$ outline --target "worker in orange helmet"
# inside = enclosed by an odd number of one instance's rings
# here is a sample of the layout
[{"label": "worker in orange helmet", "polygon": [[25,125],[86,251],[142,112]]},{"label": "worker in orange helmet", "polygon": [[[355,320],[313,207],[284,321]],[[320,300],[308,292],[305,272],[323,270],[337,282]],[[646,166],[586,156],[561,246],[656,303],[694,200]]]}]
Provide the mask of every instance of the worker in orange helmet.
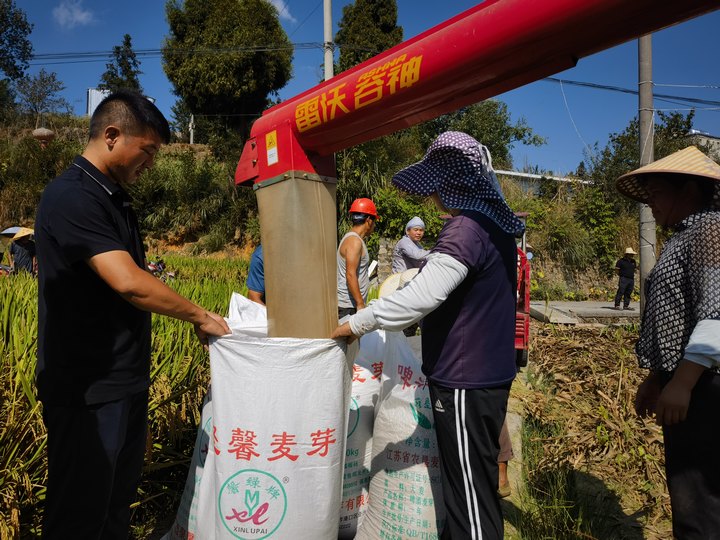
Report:
[{"label": "worker in orange helmet", "polygon": [[351,205],[349,211],[351,223],[351,228],[341,240],[337,252],[337,265],[338,313],[339,319],[352,314],[365,307],[369,288],[369,277],[368,272],[370,260],[364,240],[374,231],[376,221],[379,217],[374,202],[367,198],[357,198]]}]

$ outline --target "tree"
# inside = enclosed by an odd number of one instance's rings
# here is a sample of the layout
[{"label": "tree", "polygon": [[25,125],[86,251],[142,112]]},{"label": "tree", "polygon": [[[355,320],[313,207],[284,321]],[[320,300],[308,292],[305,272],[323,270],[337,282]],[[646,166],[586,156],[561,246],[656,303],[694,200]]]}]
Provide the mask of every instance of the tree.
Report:
[{"label": "tree", "polygon": [[13,115],[16,111],[15,94],[12,87],[10,79],[0,79],[0,121],[5,121]]},{"label": "tree", "polygon": [[246,138],[250,121],[259,115],[269,105],[268,96],[273,95],[287,83],[291,76],[292,45],[279,22],[277,9],[265,0],[167,0],[166,11],[170,32],[163,45],[163,58],[164,70],[175,89],[192,113],[217,116],[216,130],[225,138],[228,128],[234,132],[234,139]]},{"label": "tree", "polygon": [[[493,100],[488,100],[445,115],[402,131],[344,150],[337,154],[338,172],[338,213],[340,228],[347,227],[347,208],[352,200],[357,197],[381,198],[375,201],[381,214],[386,211],[386,197],[391,208],[397,208],[385,189],[394,173],[406,166],[422,158],[428,147],[441,132],[451,130],[463,131],[471,135],[489,148],[496,170],[511,166],[511,147],[517,142],[534,145],[544,144],[544,140],[535,134],[522,118],[513,125],[505,103]],[[393,238],[397,232],[386,227],[395,225],[394,221],[383,221],[378,224],[378,234]],[[420,204],[415,201],[408,204]]]},{"label": "tree", "polygon": [[338,25],[339,29],[335,37],[335,43],[340,49],[338,64],[335,69],[337,73],[344,71],[402,42],[403,38],[403,28],[397,26],[397,7],[396,0],[357,0],[343,8],[343,15]]},{"label": "tree", "polygon": [[[576,172],[577,177],[593,181],[591,185],[574,187],[571,210],[568,206],[567,213],[573,213],[579,227],[588,233],[587,243],[590,247],[601,271],[612,275],[622,235],[621,224],[635,221],[637,213],[637,204],[619,194],[615,186],[617,179],[622,175],[639,167],[639,131],[637,118],[634,118],[623,131],[610,134],[609,141],[604,149],[586,153],[588,160],[580,163]],[[671,154],[692,144],[699,145],[703,151],[709,151],[691,132],[694,114],[670,113],[658,112],[658,122],[655,126],[654,143],[654,156],[656,160]]]},{"label": "tree", "polygon": [[490,151],[495,169],[507,169],[512,167],[512,159],[510,151],[515,143],[520,142],[527,145],[539,146],[545,143],[545,139],[535,134],[523,118],[512,124],[509,111],[506,104],[497,100],[489,99],[428,121],[420,126],[420,142],[425,149],[432,143],[439,134],[445,131],[461,131],[470,135],[487,147]]},{"label": "tree", "polygon": [[20,99],[20,103],[23,108],[36,116],[35,126],[38,127],[43,113],[52,112],[68,112],[72,109],[70,103],[59,95],[65,88],[64,84],[59,80],[54,72],[47,73],[43,67],[36,76],[25,76],[16,83],[16,88]]},{"label": "tree", "polygon": [[[413,144],[407,141],[407,134],[396,133],[344,150],[336,155],[339,181],[337,195],[339,226],[341,230],[347,227],[347,208],[356,197],[375,197],[376,192],[387,183],[386,174],[415,155]],[[340,49],[339,61],[335,68],[335,72],[340,73],[400,43],[403,38],[403,29],[397,26],[397,6],[395,0],[356,0],[354,4],[350,4],[344,7],[335,41]]]},{"label": "tree", "polygon": [[28,65],[28,61],[32,55],[32,45],[28,38],[34,26],[28,22],[24,11],[16,7],[14,0],[0,0],[0,70],[9,78],[15,80],[21,77]]},{"label": "tree", "polygon": [[98,88],[112,92],[121,89],[131,89],[143,92],[138,78],[142,73],[139,68],[140,64],[132,47],[131,36],[125,33],[122,45],[113,47],[113,62],[106,64],[106,71],[102,74],[100,83]]},{"label": "tree", "polygon": [[[635,211],[635,203],[620,195],[615,188],[615,181],[622,175],[639,167],[639,130],[638,121],[636,116],[622,132],[610,134],[608,145],[590,162],[589,176],[602,191],[606,200],[612,204],[616,212],[631,213]],[[699,138],[690,132],[693,126],[694,110],[686,115],[677,112],[669,113],[658,112],[658,121],[655,125],[654,141],[654,159],[658,160],[695,143],[704,152],[711,153],[711,149],[700,142]]]}]

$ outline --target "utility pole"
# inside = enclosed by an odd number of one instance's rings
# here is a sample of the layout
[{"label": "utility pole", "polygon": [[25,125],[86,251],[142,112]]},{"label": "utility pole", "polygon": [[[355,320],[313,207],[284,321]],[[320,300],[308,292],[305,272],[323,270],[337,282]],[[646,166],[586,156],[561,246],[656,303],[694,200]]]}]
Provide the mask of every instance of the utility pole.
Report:
[{"label": "utility pole", "polygon": [[[641,167],[654,161],[654,115],[652,77],[652,35],[648,34],[638,39],[638,61],[639,69],[638,73],[639,99],[639,133],[640,163]],[[639,203],[639,229],[640,311],[643,312],[645,303],[645,282],[647,276],[654,266],[656,261],[656,224],[651,210],[648,205]]]},{"label": "utility pole", "polygon": [[324,4],[324,80],[326,81],[334,76],[334,69],[333,65],[334,61],[333,55],[332,30],[332,15],[331,0],[323,0]]},{"label": "utility pole", "polygon": [[191,114],[189,125],[189,142],[191,145],[194,144],[194,131],[195,125],[194,120],[194,116],[195,115]]}]

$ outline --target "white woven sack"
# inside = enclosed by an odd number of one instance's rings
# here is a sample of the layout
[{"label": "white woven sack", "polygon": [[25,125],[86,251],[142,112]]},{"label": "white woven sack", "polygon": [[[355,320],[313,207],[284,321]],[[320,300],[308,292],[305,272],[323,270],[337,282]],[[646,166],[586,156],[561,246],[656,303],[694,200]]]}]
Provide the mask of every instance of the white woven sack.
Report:
[{"label": "white woven sack", "polygon": [[348,435],[343,480],[343,487],[338,536],[339,540],[353,540],[359,523],[368,506],[368,499],[372,453],[372,437],[376,404],[378,400],[383,368],[382,360],[385,347],[385,332],[373,332],[362,337],[359,341],[359,349],[353,365],[352,390],[348,420]]},{"label": "white woven sack", "polygon": [[383,383],[375,418],[369,506],[358,529],[356,540],[376,540],[380,538],[399,540],[423,538],[437,539],[444,523],[444,506],[442,501],[441,472],[430,397],[426,379],[421,370],[421,360],[415,356],[406,337],[400,332],[386,332]]},{"label": "white woven sack", "polygon": [[[256,338],[258,325],[248,316],[241,325],[232,324],[233,335],[212,340],[210,350],[213,393],[215,472],[214,534],[202,536],[203,540],[276,538],[298,540],[337,539],[338,512],[341,500],[342,472],[346,442],[346,427],[351,385],[351,373],[345,353],[336,341],[328,339]],[[233,299],[242,305],[247,301],[242,297]],[[247,313],[252,306],[248,305],[238,313]],[[243,326],[250,328],[250,336],[243,333]]]},{"label": "white woven sack", "polygon": [[212,388],[212,429],[209,440],[209,447],[200,485],[189,499],[198,499],[194,540],[258,540],[268,538],[283,540],[333,540],[337,537],[351,380],[351,373],[345,353],[336,341],[328,339],[306,339],[257,337],[265,332],[264,314],[239,295],[233,295],[229,325],[234,334],[211,340],[210,353]]}]

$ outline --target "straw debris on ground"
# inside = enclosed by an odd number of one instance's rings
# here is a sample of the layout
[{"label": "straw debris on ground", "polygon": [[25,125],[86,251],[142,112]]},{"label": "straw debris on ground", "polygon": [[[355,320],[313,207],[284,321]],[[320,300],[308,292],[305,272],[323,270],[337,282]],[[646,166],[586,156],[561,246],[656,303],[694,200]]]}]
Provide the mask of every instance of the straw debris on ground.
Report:
[{"label": "straw debris on ground", "polygon": [[575,535],[597,538],[671,538],[669,498],[665,482],[662,431],[652,420],[640,418],[635,414],[633,404],[637,387],[646,374],[638,367],[634,352],[637,327],[557,327],[533,322],[530,365],[526,371],[526,383],[517,396],[523,405],[526,425],[554,427],[530,432],[540,450],[525,479],[529,493],[546,488],[540,484],[548,471],[561,470],[569,471],[567,478],[573,485],[569,492],[573,498]]}]

